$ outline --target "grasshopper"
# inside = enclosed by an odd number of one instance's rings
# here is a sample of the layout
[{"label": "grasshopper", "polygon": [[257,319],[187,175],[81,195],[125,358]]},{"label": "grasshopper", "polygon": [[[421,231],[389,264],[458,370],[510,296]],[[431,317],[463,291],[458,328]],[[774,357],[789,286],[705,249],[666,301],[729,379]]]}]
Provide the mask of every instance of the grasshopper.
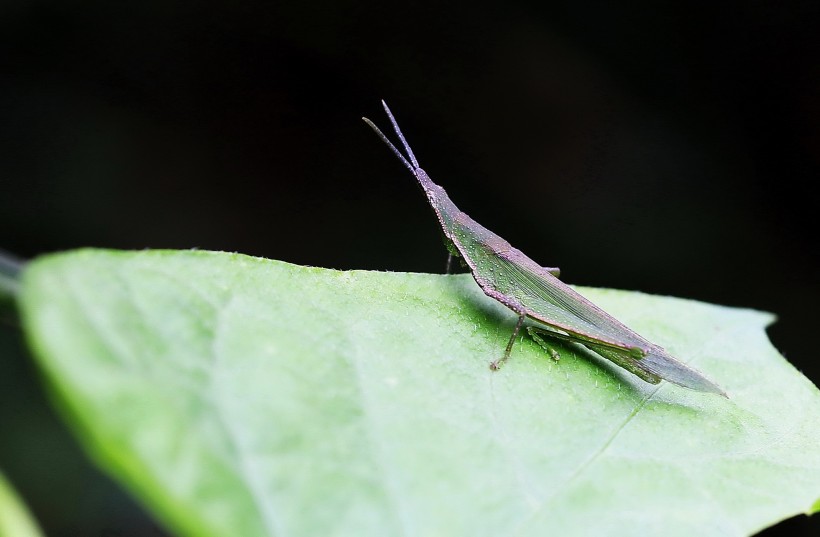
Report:
[{"label": "grasshopper", "polygon": [[452,260],[457,257],[469,268],[475,281],[486,295],[496,300],[514,312],[518,319],[502,357],[489,365],[496,371],[509,357],[516,339],[526,320],[530,320],[526,328],[531,337],[555,359],[559,356],[546,340],[554,340],[579,344],[596,353],[649,383],[658,384],[662,379],[690,389],[727,396],[722,389],[699,372],[675,359],[662,347],[648,341],[558,279],[559,269],[540,266],[504,239],[484,227],[456,207],[442,187],[434,183],[418,162],[386,103],[381,101],[395,132],[406,152],[407,159],[371,120],[362,118],[417,179],[439,221],[448,253],[447,272],[451,270]]}]

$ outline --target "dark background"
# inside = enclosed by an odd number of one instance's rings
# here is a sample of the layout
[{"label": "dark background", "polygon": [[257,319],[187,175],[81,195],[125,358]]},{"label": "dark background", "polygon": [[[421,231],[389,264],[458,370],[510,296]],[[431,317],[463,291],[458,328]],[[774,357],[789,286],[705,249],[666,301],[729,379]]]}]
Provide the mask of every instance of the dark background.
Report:
[{"label": "dark background", "polygon": [[[820,168],[820,4],[814,1],[622,2],[591,1],[421,4],[382,2],[180,2],[4,1],[0,12],[0,246],[25,257],[84,246],[119,248],[195,248],[235,251],[303,264],[344,269],[443,272],[445,256],[435,221],[413,179],[359,119],[363,114],[387,127],[379,99],[390,103],[423,166],[463,210],[541,263],[562,268],[565,282],[638,290],[776,312],[780,320],[768,330],[775,345],[815,383],[820,377],[816,353],[816,182]],[[160,535],[141,511],[86,462],[48,407],[16,329],[0,326],[0,428],[0,466],[14,482],[50,535]],[[801,517],[766,531],[766,536],[818,532],[818,522]]]}]

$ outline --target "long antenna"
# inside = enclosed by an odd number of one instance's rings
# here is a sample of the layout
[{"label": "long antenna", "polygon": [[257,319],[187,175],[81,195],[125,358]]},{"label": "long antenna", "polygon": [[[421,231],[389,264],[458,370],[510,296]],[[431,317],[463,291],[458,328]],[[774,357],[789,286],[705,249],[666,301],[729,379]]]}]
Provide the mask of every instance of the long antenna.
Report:
[{"label": "long antenna", "polygon": [[364,117],[362,118],[376,133],[381,139],[393,152],[411,172],[415,174],[416,170],[419,168],[419,164],[406,140],[403,135],[395,119],[386,103],[382,99],[382,103],[394,129],[409,157],[411,158],[409,162],[402,153],[398,149],[383,133],[372,121]]},{"label": "long antenna", "polygon": [[418,162],[412,150],[407,142],[398,125],[392,113],[384,100],[381,100],[382,104],[390,120],[395,132],[400,140],[407,153],[410,158],[410,160],[415,168],[419,168]]}]

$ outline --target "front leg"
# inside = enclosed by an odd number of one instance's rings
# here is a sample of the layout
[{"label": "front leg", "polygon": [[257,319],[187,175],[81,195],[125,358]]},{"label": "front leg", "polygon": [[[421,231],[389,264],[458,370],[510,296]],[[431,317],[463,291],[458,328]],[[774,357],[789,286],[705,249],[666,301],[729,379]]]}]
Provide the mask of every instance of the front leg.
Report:
[{"label": "front leg", "polygon": [[495,371],[498,370],[509,357],[515,340],[521,328],[527,315],[521,314],[506,347],[503,357],[498,360],[493,361],[490,365],[490,369]]}]

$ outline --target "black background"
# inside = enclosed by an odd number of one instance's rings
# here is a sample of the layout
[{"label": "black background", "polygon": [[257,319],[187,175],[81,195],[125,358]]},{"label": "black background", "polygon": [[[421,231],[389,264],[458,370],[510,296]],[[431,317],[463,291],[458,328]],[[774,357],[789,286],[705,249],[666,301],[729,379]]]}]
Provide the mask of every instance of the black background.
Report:
[{"label": "black background", "polygon": [[[303,264],[344,269],[443,272],[445,256],[435,221],[413,179],[359,119],[364,114],[386,128],[379,100],[388,100],[423,166],[463,210],[544,265],[560,266],[568,283],[639,290],[773,312],[780,318],[768,331],[777,349],[816,383],[820,376],[813,337],[817,329],[816,182],[820,168],[820,13],[817,2],[743,1],[657,3],[591,1],[421,4],[381,2],[102,2],[5,0],[0,11],[0,246],[25,257],[84,246],[120,248],[196,248],[235,251]],[[15,329],[3,328],[1,468],[9,475],[51,535],[159,535],[138,510],[89,467],[50,412]],[[767,531],[765,535],[818,531],[804,516]]]}]

